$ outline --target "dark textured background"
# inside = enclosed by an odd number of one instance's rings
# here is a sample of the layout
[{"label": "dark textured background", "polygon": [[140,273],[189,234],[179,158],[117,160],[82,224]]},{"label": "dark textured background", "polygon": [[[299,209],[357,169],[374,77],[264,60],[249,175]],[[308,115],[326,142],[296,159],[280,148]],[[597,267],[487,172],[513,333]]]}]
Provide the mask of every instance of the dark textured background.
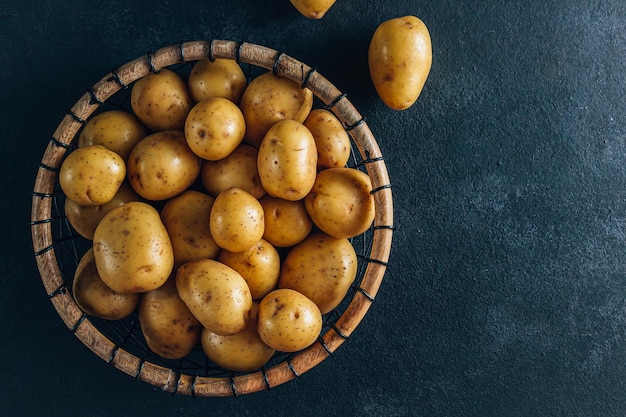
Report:
[{"label": "dark textured background", "polygon": [[[626,32],[626,5],[622,0],[402,1],[380,0],[364,2],[340,0],[321,22],[303,19],[287,1],[69,1],[0,0],[0,137],[2,210],[0,280],[0,406],[3,415],[79,416],[171,416],[224,415],[253,416],[624,416],[626,408],[626,271],[623,259],[626,246],[626,115],[624,111]],[[67,330],[48,301],[35,266],[30,237],[30,195],[38,162],[59,120],[87,89],[113,68],[157,48],[187,40],[212,38],[243,40],[271,46],[313,66],[346,93],[365,116],[386,157],[394,192],[396,226],[391,265],[375,302],[356,332],[333,356],[298,379],[269,391],[235,398],[197,399],[170,395],[117,371],[93,355]],[[434,53],[432,71],[419,101],[406,112],[394,112],[384,107],[374,93],[367,70],[366,53],[370,36],[381,21],[408,14],[423,18],[431,32]]]}]

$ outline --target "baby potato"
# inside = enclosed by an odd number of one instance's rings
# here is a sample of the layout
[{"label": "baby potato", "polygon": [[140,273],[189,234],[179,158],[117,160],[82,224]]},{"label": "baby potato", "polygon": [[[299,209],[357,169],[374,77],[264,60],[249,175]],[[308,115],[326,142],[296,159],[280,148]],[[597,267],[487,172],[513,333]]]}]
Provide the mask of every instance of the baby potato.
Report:
[{"label": "baby potato", "polygon": [[211,209],[215,199],[211,196],[195,190],[188,190],[167,201],[160,213],[163,223],[168,232],[173,248],[175,268],[188,261],[206,258],[215,259],[220,251],[211,234],[209,221]]},{"label": "baby potato", "polygon": [[229,59],[214,59],[212,62],[209,58],[205,58],[198,61],[193,67],[188,78],[188,87],[193,100],[197,102],[201,101],[210,97],[222,97],[228,99],[238,105],[242,95],[247,85],[247,79],[242,69],[236,61]]},{"label": "baby potato", "polygon": [[237,271],[245,280],[250,290],[253,300],[260,299],[276,287],[279,278],[281,261],[278,251],[271,244],[265,240],[261,239],[258,243],[254,245],[250,248],[241,252],[231,252],[224,250],[220,252],[217,260]]},{"label": "baby potato", "polygon": [[191,312],[179,296],[174,277],[170,277],[161,287],[141,294],[138,309],[138,317],[142,332],[149,348],[161,357],[168,359],[180,359],[189,354],[199,341],[202,328],[200,323]]},{"label": "baby potato", "polygon": [[112,200],[102,205],[94,206],[85,206],[78,204],[67,197],[64,204],[65,208],[65,214],[70,224],[79,234],[87,239],[92,240],[97,225],[106,214],[113,209],[131,201],[138,201],[141,199],[127,183],[122,183]]},{"label": "baby potato", "polygon": [[201,170],[201,180],[204,187],[212,196],[216,196],[221,192],[232,187],[238,187],[248,192],[256,198],[262,197],[265,193],[265,191],[261,184],[257,166],[257,162],[258,150],[252,146],[242,143],[228,156],[218,161],[204,161]]},{"label": "baby potato", "polygon": [[221,367],[238,372],[251,372],[260,369],[273,355],[276,351],[264,343],[258,334],[256,313],[253,312],[259,307],[255,304],[245,327],[241,332],[231,335],[219,335],[206,328],[202,329],[201,340],[201,346],[208,358]]},{"label": "baby potato", "polygon": [[316,178],[315,183],[310,193],[305,198],[305,207],[307,212],[315,225],[324,232],[336,238],[350,238],[365,232],[371,225],[375,216],[375,209],[374,198],[371,193],[372,189],[371,180],[367,174],[357,169],[345,167],[343,168],[330,168],[319,172]]},{"label": "baby potato", "polygon": [[264,232],[264,213],[261,205],[256,198],[240,188],[234,187],[223,191],[216,197],[210,214],[210,232],[219,247],[231,252],[240,252],[249,249],[261,240]]},{"label": "baby potato", "polygon": [[141,140],[130,153],[127,167],[129,183],[138,194],[146,199],[154,201],[166,200],[179,194],[191,186],[199,176],[202,164],[201,159],[190,150],[182,131],[173,130],[153,133]]},{"label": "baby potato", "polygon": [[278,351],[287,352],[295,352],[312,345],[320,334],[322,326],[322,316],[320,310],[314,302],[302,294],[294,290],[285,288],[274,290],[265,296],[259,303],[257,328],[260,338],[269,346]]},{"label": "baby potato", "polygon": [[368,62],[371,79],[380,98],[389,108],[396,110],[404,110],[413,105],[419,97],[430,71],[432,63],[432,48],[430,35],[425,23],[415,16],[405,16],[388,20],[380,24],[372,36],[368,51]]},{"label": "baby potato", "polygon": [[277,288],[288,288],[298,291],[316,303],[322,314],[326,314],[336,308],[344,298],[356,276],[357,270],[357,255],[352,245],[348,239],[340,239],[334,238],[322,232],[316,232],[292,249],[287,255],[283,263]]},{"label": "baby potato", "polygon": [[117,153],[126,161],[129,154],[133,147],[147,135],[145,126],[131,113],[120,110],[110,110],[96,115],[87,121],[80,134],[78,141],[78,146],[82,147],[94,145],[102,145],[111,150]]},{"label": "baby potato", "polygon": [[125,318],[133,312],[138,304],[139,298],[139,294],[123,294],[116,292],[106,285],[101,279],[96,266],[93,248],[90,248],[82,257],[76,269],[72,286],[72,293],[75,301],[81,310],[90,315],[109,320],[117,320]]},{"label": "baby potato", "polygon": [[174,256],[170,239],[156,209],[146,203],[138,201],[132,201],[112,210],[106,214],[96,228],[93,241],[94,255],[97,268],[102,280],[114,291],[122,293],[138,293],[150,291],[161,286],[167,280],[173,269]]},{"label": "baby potato", "polygon": [[329,111],[324,109],[313,109],[303,124],[310,130],[313,135],[318,153],[318,160],[317,165],[319,169],[338,167],[344,167],[347,163],[350,156],[351,146],[350,139],[340,120],[333,114]]},{"label": "baby potato", "polygon": [[311,232],[313,225],[304,205],[304,200],[291,201],[267,195],[265,195],[259,200],[264,211],[265,227],[263,238],[276,247],[291,247],[303,241]]},{"label": "baby potato", "polygon": [[246,132],[244,138],[245,142],[257,148],[270,127],[280,120],[288,119],[295,120],[302,124],[312,109],[313,94],[310,89],[304,88],[289,79],[277,77],[270,71],[253,78],[246,88],[242,96],[240,107],[246,122]]},{"label": "baby potato", "polygon": [[131,91],[131,106],[134,113],[140,121],[153,131],[178,130],[183,131],[186,117],[194,104],[186,83],[179,75],[171,70],[164,68],[157,73],[151,73],[137,80],[134,84]]},{"label": "baby potato", "polygon": [[334,4],[336,0],[290,0],[293,6],[304,16],[311,19],[321,19],[326,13]]},{"label": "baby potato", "polygon": [[310,131],[301,123],[294,120],[282,120],[273,125],[266,134],[259,148],[257,160],[257,165],[262,186],[266,191],[270,195],[292,201],[300,200],[309,193],[315,181],[317,169],[317,151],[314,139]]},{"label": "baby potato", "polygon": [[67,156],[61,166],[59,173],[59,184],[66,197],[83,206],[93,206],[105,204],[115,196],[126,176],[126,165],[121,156],[101,145],[93,145],[76,149]]},{"label": "baby potato", "polygon": [[245,280],[240,274],[231,268],[215,260],[204,259],[196,261],[187,262],[178,268],[175,277],[177,289],[181,298],[193,314],[201,323],[206,328],[219,335],[230,335],[240,332],[245,328],[252,306],[252,298]]},{"label": "baby potato", "polygon": [[185,136],[190,149],[197,155],[206,160],[220,160],[227,156],[242,142],[246,128],[243,115],[238,106],[226,98],[218,97],[211,97],[197,103],[190,111],[185,123]]}]

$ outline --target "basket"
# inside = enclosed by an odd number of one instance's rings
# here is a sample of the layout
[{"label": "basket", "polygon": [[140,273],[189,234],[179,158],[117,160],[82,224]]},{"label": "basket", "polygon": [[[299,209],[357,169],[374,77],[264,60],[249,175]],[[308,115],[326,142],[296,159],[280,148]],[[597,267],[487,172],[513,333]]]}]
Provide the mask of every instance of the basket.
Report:
[{"label": "basket", "polygon": [[[153,385],[169,393],[201,397],[234,396],[266,390],[297,378],[330,356],[355,330],[374,301],[387,267],[394,228],[393,223],[392,193],[385,163],[377,143],[364,119],[345,95],[313,68],[279,51],[252,43],[223,40],[205,40],[185,42],[165,47],[129,62],[110,72],[83,95],[63,118],[48,143],[38,168],[32,196],[31,226],[34,255],[46,293],[57,312],[70,331],[95,354],[109,364],[136,379]],[[143,76],[167,67],[184,73],[196,60],[207,59],[224,58],[235,60],[251,74],[255,71],[273,71],[276,75],[288,78],[311,90],[319,104],[334,113],[342,122],[352,141],[352,158],[349,164],[368,173],[372,181],[376,211],[374,223],[367,232],[351,240],[359,258],[357,277],[343,302],[333,311],[325,315],[321,335],[310,347],[295,353],[278,353],[259,371],[248,373],[238,373],[222,369],[209,361],[200,349],[196,349],[182,360],[165,360],[151,352],[143,339],[136,313],[123,320],[108,321],[89,316],[79,309],[71,294],[72,280],[78,262],[91,244],[72,229],[63,212],[64,198],[57,181],[58,172],[64,158],[76,145],[74,139],[91,116],[107,108],[127,106],[131,83]]]}]

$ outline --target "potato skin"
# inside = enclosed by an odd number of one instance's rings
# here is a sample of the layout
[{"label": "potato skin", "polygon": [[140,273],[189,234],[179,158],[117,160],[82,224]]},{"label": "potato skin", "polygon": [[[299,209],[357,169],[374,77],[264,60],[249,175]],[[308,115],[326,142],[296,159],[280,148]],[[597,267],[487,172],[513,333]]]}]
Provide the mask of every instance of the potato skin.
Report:
[{"label": "potato skin", "polygon": [[344,167],[347,163],[350,156],[351,149],[351,145],[349,136],[339,119],[329,111],[324,109],[313,109],[303,124],[310,130],[313,135],[318,153],[318,169],[332,168],[337,167]]},{"label": "potato skin", "polygon": [[266,195],[259,199],[264,211],[265,227],[263,238],[276,247],[291,247],[303,241],[309,234],[313,228],[313,224],[308,214],[304,205],[304,200],[290,201],[268,195]]},{"label": "potato skin", "polygon": [[238,187],[248,192],[256,198],[262,197],[265,193],[260,181],[257,165],[258,150],[247,144],[242,143],[228,156],[218,161],[204,161],[201,170],[201,180],[204,187],[211,196],[217,196],[220,192],[232,187]]},{"label": "potato skin", "polygon": [[371,79],[380,98],[389,108],[396,110],[404,110],[412,106],[419,97],[430,71],[432,63],[432,46],[429,32],[423,21],[416,17],[409,15],[388,20],[380,24],[372,36],[368,51],[368,62]]},{"label": "potato skin", "polygon": [[77,146],[82,147],[94,145],[101,145],[117,153],[126,161],[129,154],[133,147],[148,134],[145,127],[134,114],[120,110],[110,110],[96,115],[87,121],[80,134]]},{"label": "potato skin", "polygon": [[228,99],[238,105],[247,85],[247,79],[242,69],[236,61],[228,59],[216,59],[212,60],[205,58],[198,61],[193,67],[188,78],[188,87],[193,100],[197,102],[201,101],[210,97],[222,97]]},{"label": "potato skin", "polygon": [[290,0],[293,6],[304,16],[310,19],[321,19],[326,13],[334,4],[336,0]]}]

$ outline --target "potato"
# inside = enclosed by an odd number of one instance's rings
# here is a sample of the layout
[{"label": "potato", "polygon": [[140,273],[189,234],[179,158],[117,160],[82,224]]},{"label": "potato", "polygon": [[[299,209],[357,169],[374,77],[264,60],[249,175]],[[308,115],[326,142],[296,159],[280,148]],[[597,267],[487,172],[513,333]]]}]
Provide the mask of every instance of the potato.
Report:
[{"label": "potato", "polygon": [[180,359],[189,354],[199,341],[202,327],[198,320],[193,315],[179,296],[174,277],[170,277],[161,287],[141,294],[138,309],[138,314],[140,326],[148,347],[161,357],[169,359]]},{"label": "potato", "polygon": [[263,208],[256,198],[240,188],[234,187],[223,191],[216,197],[210,214],[210,232],[219,247],[232,252],[240,252],[249,249],[261,240],[264,232],[264,217]]},{"label": "potato", "polygon": [[102,205],[113,199],[125,178],[126,174],[126,165],[121,156],[101,145],[94,145],[78,148],[69,154],[62,163],[59,173],[59,184],[66,197],[81,205],[88,206]]},{"label": "potato", "polygon": [[78,146],[82,147],[94,145],[102,145],[118,154],[126,161],[129,154],[133,147],[148,134],[145,127],[132,113],[120,110],[110,110],[96,115],[87,121],[80,134],[78,141]]},{"label": "potato", "polygon": [[231,335],[220,335],[213,332],[208,329],[204,328],[201,335],[201,346],[208,358],[221,367],[238,372],[251,372],[260,369],[273,355],[275,351],[263,342],[258,334],[257,325],[257,319],[255,311],[259,306],[255,304],[245,327],[241,332]]},{"label": "potato", "polygon": [[302,88],[296,83],[288,79],[276,76],[270,71],[254,78],[245,89],[240,103],[240,107],[246,121],[246,132],[244,138],[245,142],[257,148],[270,127],[280,120],[290,119],[303,123],[312,109],[313,97],[312,91],[307,88]]},{"label": "potato", "polygon": [[263,238],[276,247],[290,247],[299,243],[307,237],[312,230],[313,224],[304,206],[304,200],[291,201],[267,195],[266,195],[259,200],[264,211],[265,226]]},{"label": "potato", "polygon": [[254,196],[256,199],[261,197],[266,193],[261,184],[257,167],[257,162],[258,150],[251,146],[242,143],[228,156],[218,161],[204,161],[201,170],[201,180],[204,187],[212,196],[217,196],[220,192],[232,187],[237,187],[242,189]]},{"label": "potato", "polygon": [[190,111],[186,120],[184,130],[187,143],[192,151],[203,159],[216,161],[226,157],[242,142],[246,128],[243,114],[236,104],[227,99],[219,97],[211,97],[197,103]]},{"label": "potato", "polygon": [[257,327],[259,335],[266,344],[276,350],[284,352],[295,352],[310,346],[320,334],[322,326],[322,316],[320,310],[314,302],[299,292],[289,289],[276,289],[271,292],[260,301],[258,311],[258,322]]},{"label": "potato", "polygon": [[66,199],[64,204],[65,210],[65,214],[70,224],[79,234],[87,239],[92,240],[97,225],[106,214],[113,209],[131,201],[138,201],[141,199],[127,183],[123,183],[118,190],[113,199],[103,205],[91,206],[86,206],[80,205],[70,199]]},{"label": "potato", "polygon": [[315,182],[317,162],[317,151],[314,139],[310,131],[302,123],[292,120],[282,120],[273,125],[266,134],[259,148],[257,163],[261,184],[268,194],[277,197],[292,201],[300,200],[308,194]]},{"label": "potato", "polygon": [[338,167],[344,167],[347,163],[350,156],[351,149],[351,145],[349,136],[339,119],[329,111],[324,109],[313,109],[303,124],[310,130],[313,135],[318,153],[318,160],[317,165],[319,169]]},{"label": "potato", "polygon": [[250,248],[241,252],[231,252],[224,250],[220,252],[217,260],[237,271],[245,280],[248,285],[253,299],[256,300],[260,299],[276,287],[279,278],[281,261],[278,251],[267,241],[262,239]]},{"label": "potato", "polygon": [[288,253],[283,263],[277,288],[288,288],[298,291],[316,303],[323,315],[335,309],[344,298],[356,276],[357,270],[357,255],[352,245],[348,239],[339,239],[329,236],[322,232],[318,232],[311,235]]},{"label": "potato", "polygon": [[240,332],[245,328],[252,306],[252,298],[248,287],[243,277],[233,269],[215,260],[204,259],[202,260],[188,262],[179,267],[175,276],[177,289],[181,298],[193,314],[201,323],[206,328],[219,335],[230,335]]},{"label": "potato", "polygon": [[167,280],[173,269],[173,251],[170,239],[156,209],[144,202],[128,202],[106,214],[95,230],[93,242],[95,260],[98,271],[103,281],[114,291],[122,293],[137,293],[150,291],[161,286]]},{"label": "potato", "polygon": [[390,108],[396,110],[403,110],[412,106],[420,95],[430,71],[432,63],[432,48],[430,35],[425,23],[415,16],[406,16],[388,20],[380,24],[374,33],[370,42],[368,52],[368,62],[370,74],[373,84],[381,100]]},{"label": "potato", "polygon": [[131,92],[131,106],[134,113],[140,121],[153,131],[178,130],[183,131],[186,117],[193,105],[193,102],[186,83],[178,74],[171,70],[164,68],[157,73],[151,73],[141,78],[134,83]]},{"label": "potato", "polygon": [[107,286],[101,279],[96,266],[93,248],[90,248],[82,257],[76,269],[72,286],[72,294],[77,305],[87,314],[109,320],[117,320],[122,319],[130,315],[135,309],[139,300],[139,294],[123,294],[116,292]]},{"label": "potato", "polygon": [[375,207],[374,198],[371,193],[372,189],[371,180],[367,174],[357,169],[344,167],[346,168],[330,168],[319,172],[316,178],[315,183],[310,193],[305,198],[305,208],[314,224],[324,232],[336,238],[350,238],[365,232],[371,225],[375,216]]},{"label": "potato", "polygon": [[146,199],[156,201],[165,200],[181,193],[192,185],[199,176],[202,164],[201,159],[190,150],[182,131],[171,130],[154,133],[141,140],[130,153],[127,167],[128,177],[131,186],[138,194]]},{"label": "potato", "polygon": [[321,19],[326,13],[334,4],[336,0],[290,0],[293,6],[304,16],[311,19]]},{"label": "potato", "polygon": [[228,59],[215,59],[212,61],[207,58],[198,61],[193,67],[188,78],[188,87],[193,100],[197,102],[201,101],[210,97],[222,97],[228,99],[238,105],[242,95],[247,85],[247,79],[242,69],[236,61]]},{"label": "potato", "polygon": [[188,261],[206,258],[215,259],[220,251],[211,234],[209,221],[211,209],[215,200],[212,196],[193,190],[188,190],[166,202],[160,213],[161,218],[170,238],[173,248],[175,268]]}]

